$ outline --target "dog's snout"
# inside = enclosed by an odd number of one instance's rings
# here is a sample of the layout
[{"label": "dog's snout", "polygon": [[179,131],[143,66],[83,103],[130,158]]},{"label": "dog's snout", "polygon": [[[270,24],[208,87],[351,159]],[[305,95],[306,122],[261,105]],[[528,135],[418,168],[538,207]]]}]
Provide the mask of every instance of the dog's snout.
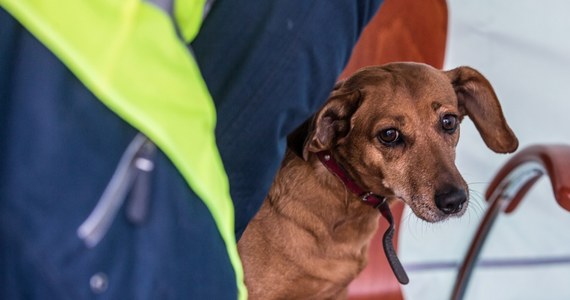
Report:
[{"label": "dog's snout", "polygon": [[443,213],[448,214],[453,214],[458,212],[462,209],[464,204],[467,200],[467,196],[466,192],[462,189],[453,186],[449,186],[443,189],[442,189],[436,193],[435,197],[435,201],[436,205]]}]

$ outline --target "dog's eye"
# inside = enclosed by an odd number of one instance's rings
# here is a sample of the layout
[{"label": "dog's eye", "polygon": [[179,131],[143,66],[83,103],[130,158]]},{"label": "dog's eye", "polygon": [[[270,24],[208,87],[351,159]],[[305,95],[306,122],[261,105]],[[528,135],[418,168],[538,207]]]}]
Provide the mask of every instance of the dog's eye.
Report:
[{"label": "dog's eye", "polygon": [[401,140],[400,133],[399,131],[393,128],[389,128],[381,131],[378,136],[379,141],[386,145],[393,145],[397,143]]},{"label": "dog's eye", "polygon": [[442,117],[441,122],[442,127],[446,132],[450,133],[454,133],[458,126],[458,121],[456,116],[455,115],[447,114]]}]

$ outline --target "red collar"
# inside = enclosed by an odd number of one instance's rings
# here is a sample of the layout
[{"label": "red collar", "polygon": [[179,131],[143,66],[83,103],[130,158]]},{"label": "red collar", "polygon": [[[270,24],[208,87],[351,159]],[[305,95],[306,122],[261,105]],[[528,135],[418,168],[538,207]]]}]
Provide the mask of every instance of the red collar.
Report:
[{"label": "red collar", "polygon": [[388,222],[390,224],[383,237],[383,246],[386,256],[395,276],[401,284],[407,284],[409,279],[402,265],[398,258],[392,241],[395,230],[394,220],[385,197],[376,195],[372,192],[366,191],[355,182],[350,177],[335,159],[330,151],[326,150],[316,153],[316,154],[323,165],[332,173],[343,182],[343,183],[351,192],[360,197],[363,202],[379,210],[382,215]]},{"label": "red collar", "polygon": [[363,202],[375,208],[379,208],[383,204],[386,202],[386,198],[381,196],[376,195],[372,192],[366,191],[353,181],[350,177],[345,171],[337,162],[333,157],[331,151],[323,151],[316,153],[319,159],[324,166],[332,173],[338,177],[351,192],[360,197]]}]

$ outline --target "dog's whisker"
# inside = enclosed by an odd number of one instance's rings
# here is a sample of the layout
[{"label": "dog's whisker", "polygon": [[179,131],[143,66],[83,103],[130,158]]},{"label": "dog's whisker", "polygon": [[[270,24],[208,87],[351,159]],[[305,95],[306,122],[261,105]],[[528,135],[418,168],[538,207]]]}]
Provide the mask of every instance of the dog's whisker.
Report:
[{"label": "dog's whisker", "polygon": [[485,201],[484,200],[484,196],[480,193],[477,191],[470,190],[471,197],[470,202],[470,203],[483,211],[485,210],[484,205]]},{"label": "dog's whisker", "polygon": [[479,203],[474,202],[472,206],[469,209],[468,207],[467,213],[469,214],[474,213],[478,219],[479,218],[483,215],[484,209]]},{"label": "dog's whisker", "polygon": [[407,223],[408,230],[412,235],[416,239],[420,239],[420,236],[424,235],[429,232],[433,232],[436,228],[433,223],[428,222],[418,217],[411,211],[404,217]]},{"label": "dog's whisker", "polygon": [[474,182],[468,182],[468,185],[487,185],[491,183],[488,181],[476,181]]},{"label": "dog's whisker", "polygon": [[405,229],[409,232],[410,232],[414,239],[417,239],[418,237],[416,234],[417,230],[418,231],[417,227],[419,218],[416,217],[411,211],[407,211],[407,213],[406,214],[402,216],[401,224],[405,223],[407,228]]},{"label": "dog's whisker", "polygon": [[470,193],[470,204],[468,207],[466,212],[468,223],[472,223],[472,217],[477,221],[479,221],[484,213],[486,209],[483,195],[478,191],[477,190],[469,189]]}]

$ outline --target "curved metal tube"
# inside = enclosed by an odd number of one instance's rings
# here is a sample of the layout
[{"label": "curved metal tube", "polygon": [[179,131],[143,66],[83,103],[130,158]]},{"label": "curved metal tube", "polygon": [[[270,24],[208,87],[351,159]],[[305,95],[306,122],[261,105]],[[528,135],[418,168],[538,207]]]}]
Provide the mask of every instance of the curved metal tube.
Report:
[{"label": "curved metal tube", "polygon": [[456,300],[463,299],[468,284],[482,248],[494,223],[501,211],[508,213],[514,211],[524,196],[542,175],[546,174],[552,186],[556,200],[564,209],[570,211],[570,145],[534,145],[526,148],[515,155],[505,164],[492,181],[486,193],[486,198],[489,202],[489,206],[464,259],[459,270],[452,294],[451,299]]}]

